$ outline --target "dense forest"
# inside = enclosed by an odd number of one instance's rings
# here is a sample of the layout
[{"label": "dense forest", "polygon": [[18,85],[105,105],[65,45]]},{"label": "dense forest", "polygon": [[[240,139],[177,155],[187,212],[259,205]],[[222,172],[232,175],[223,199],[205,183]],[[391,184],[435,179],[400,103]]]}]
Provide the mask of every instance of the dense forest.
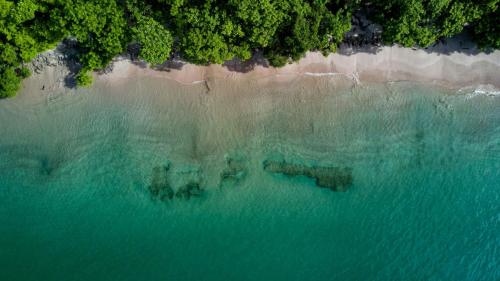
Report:
[{"label": "dense forest", "polygon": [[104,68],[115,56],[124,52],[131,44],[139,46],[139,58],[151,64],[161,64],[174,53],[180,55],[184,60],[198,64],[219,63],[236,58],[248,60],[256,50],[261,51],[273,66],[281,66],[291,61],[300,59],[308,50],[320,51],[326,54],[334,51],[351,27],[352,13],[369,6],[369,19],[383,26],[383,41],[387,44],[397,43],[406,46],[426,47],[443,37],[448,37],[461,32],[466,28],[481,48],[500,48],[499,0],[255,0],[12,0],[0,0],[0,97],[14,96],[19,88],[21,80],[31,74],[25,65],[39,53],[54,47],[66,37],[77,41],[78,59],[82,67],[76,77],[78,84],[84,86],[92,82],[91,71]]}]

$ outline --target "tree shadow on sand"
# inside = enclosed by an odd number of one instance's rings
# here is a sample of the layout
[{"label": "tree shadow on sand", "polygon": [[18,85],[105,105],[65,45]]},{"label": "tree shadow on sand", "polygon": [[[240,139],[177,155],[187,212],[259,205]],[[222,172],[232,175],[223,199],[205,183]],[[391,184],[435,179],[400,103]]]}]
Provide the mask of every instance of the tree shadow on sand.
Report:
[{"label": "tree shadow on sand", "polygon": [[177,70],[181,70],[184,66],[186,63],[179,58],[181,57],[176,56],[168,60],[162,64],[154,66],[152,68],[158,71],[162,71],[169,72],[174,69]]},{"label": "tree shadow on sand", "polygon": [[270,66],[268,61],[264,56],[262,52],[258,51],[256,51],[250,59],[245,61],[241,60],[242,59],[235,58],[222,64],[222,66],[226,68],[231,71],[243,73],[247,73],[254,70],[256,66],[261,66],[266,68]]}]

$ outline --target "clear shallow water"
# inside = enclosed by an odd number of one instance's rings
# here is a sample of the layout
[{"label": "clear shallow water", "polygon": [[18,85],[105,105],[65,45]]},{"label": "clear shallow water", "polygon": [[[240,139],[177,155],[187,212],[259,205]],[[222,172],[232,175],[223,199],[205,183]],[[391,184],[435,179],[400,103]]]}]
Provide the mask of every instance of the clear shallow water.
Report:
[{"label": "clear shallow water", "polygon": [[[182,86],[170,81],[149,78],[133,79],[124,84],[114,85],[98,82],[92,89],[66,93],[41,93],[35,79],[28,81],[25,92],[15,99],[0,102],[0,279],[5,280],[499,280],[500,241],[500,98],[483,95],[476,96],[420,85],[401,83],[355,87],[334,78],[303,78],[271,85],[264,81],[210,81],[210,92],[205,85]],[[312,179],[272,174],[263,170],[263,161],[277,158],[296,163],[352,168],[353,185],[344,194],[317,187]],[[153,180],[153,169],[168,165],[168,180],[175,190],[193,179],[201,183],[202,195],[188,200],[177,198],[163,202],[153,199],[148,188]],[[221,181],[221,173],[226,167],[226,158],[238,159],[246,174],[240,181]]]}]

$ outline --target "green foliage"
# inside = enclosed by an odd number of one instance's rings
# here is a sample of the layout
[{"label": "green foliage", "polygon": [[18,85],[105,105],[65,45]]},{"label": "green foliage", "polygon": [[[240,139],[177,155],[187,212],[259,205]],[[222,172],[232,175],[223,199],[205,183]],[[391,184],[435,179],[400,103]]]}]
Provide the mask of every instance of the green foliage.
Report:
[{"label": "green foliage", "polygon": [[482,0],[478,1],[460,0],[383,0],[374,2],[376,10],[375,17],[384,27],[384,38],[387,43],[391,43],[395,42],[407,47],[419,46],[426,47],[430,45],[440,38],[445,37],[450,37],[463,31],[464,27],[469,24],[492,12],[498,6],[499,0]]},{"label": "green foliage", "polygon": [[22,78],[18,75],[17,76],[16,70],[12,67],[5,68],[1,67],[3,68],[0,72],[0,98],[2,98],[14,96],[19,89],[20,87],[20,83]]},{"label": "green foliage", "polygon": [[136,39],[141,44],[140,57],[151,64],[160,64],[166,61],[169,57],[172,49],[173,39],[171,33],[160,24],[152,18],[146,17],[142,17],[138,19],[137,24],[132,30]]},{"label": "green foliage", "polygon": [[90,70],[85,69],[83,70],[82,70],[77,74],[75,78],[78,85],[79,86],[83,87],[87,87],[91,85],[93,81],[93,78],[91,73]]},{"label": "green foliage", "polygon": [[66,35],[76,38],[83,54],[81,58],[84,68],[89,69],[96,69],[105,67],[113,58],[124,50],[126,23],[123,8],[117,4],[116,0],[65,0],[60,10],[55,10],[52,14],[56,21],[60,23]]},{"label": "green foliage", "polygon": [[13,65],[19,62],[18,56],[18,52],[17,48],[12,45],[8,43],[0,43],[0,60],[1,60],[3,64]]},{"label": "green foliage", "polygon": [[499,22],[500,16],[500,8],[497,7],[495,11],[489,14],[482,17],[475,25],[473,29],[473,35],[477,42],[480,48],[487,49],[492,48],[496,49],[500,49],[500,26]]},{"label": "green foliage", "polygon": [[272,51],[270,51],[266,53],[266,57],[272,66],[277,67],[282,67],[284,66],[290,61],[288,57],[277,53]]},{"label": "green foliage", "polygon": [[179,41],[179,49],[185,58],[196,63],[221,63],[236,57],[245,60],[251,57],[253,50],[258,49],[264,50],[266,56],[273,65],[284,65],[289,59],[298,60],[307,50],[320,50],[326,53],[336,50],[336,46],[343,38],[344,33],[350,29],[350,10],[341,8],[331,12],[328,5],[330,1],[312,0],[236,0],[222,1],[212,0],[189,2],[180,0],[174,1],[158,1],[170,9],[171,25],[176,26],[176,31]]},{"label": "green foliage", "polygon": [[350,11],[340,8],[334,13],[327,7],[328,1],[319,1],[281,0],[280,8],[285,9],[286,18],[279,27],[272,43],[266,50],[266,56],[274,66],[283,66],[289,59],[296,60],[300,59],[308,50],[316,50],[321,51],[326,54],[335,51],[338,43],[342,41],[344,34],[351,28],[350,19],[351,15]]},{"label": "green foliage", "polygon": [[246,39],[252,48],[267,47],[272,41],[279,26],[282,24],[286,17],[285,6],[281,5],[279,1],[265,0],[230,0],[228,2],[229,10],[234,12],[232,16],[240,25],[244,34]]},{"label": "green foliage", "polygon": [[30,76],[31,75],[31,71],[27,68],[23,67],[19,69],[19,71],[18,75],[22,78],[26,78]]},{"label": "green foliage", "polygon": [[50,1],[46,0],[35,1],[29,0],[12,1],[0,0],[0,97],[4,97],[13,96],[20,87],[21,80],[29,75],[29,71],[19,66],[24,62],[27,62],[34,58],[36,54],[44,50],[49,45],[50,41],[45,38],[38,38],[37,31],[46,27],[47,20],[39,20],[37,25],[32,25],[37,14],[41,19],[48,16],[48,12],[47,8]]},{"label": "green foliage", "polygon": [[251,54],[250,46],[245,38],[242,25],[234,18],[230,16],[230,11],[218,6],[215,0],[207,0],[201,5],[184,5],[179,7],[179,12],[175,18],[179,41],[180,48],[185,58],[191,61],[204,64],[209,63],[222,63],[235,57],[246,59],[250,58]]},{"label": "green foliage", "polygon": [[281,66],[301,58],[307,51],[314,50],[327,54],[335,51],[349,29],[352,13],[364,6],[369,6],[370,17],[384,26],[383,36],[387,43],[398,43],[405,46],[428,46],[440,38],[452,36],[463,31],[466,26],[482,48],[500,48],[499,13],[498,7],[500,0],[342,0],[9,0],[0,0],[0,97],[12,96],[19,89],[21,80],[30,75],[29,70],[23,66],[41,52],[53,47],[66,37],[77,40],[78,57],[83,70],[75,76],[79,86],[89,86],[92,82],[92,70],[105,68],[113,58],[123,52],[131,42],[140,45],[139,57],[152,64],[161,64],[174,52],[193,63],[221,63],[234,58],[249,59],[256,50],[262,51],[272,65]]}]

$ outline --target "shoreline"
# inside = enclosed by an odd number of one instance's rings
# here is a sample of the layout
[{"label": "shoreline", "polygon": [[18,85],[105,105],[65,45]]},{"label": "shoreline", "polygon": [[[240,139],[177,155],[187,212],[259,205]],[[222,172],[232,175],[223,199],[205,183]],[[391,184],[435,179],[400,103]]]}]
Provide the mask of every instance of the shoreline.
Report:
[{"label": "shoreline", "polygon": [[[480,52],[471,42],[460,38],[455,38],[426,49],[415,49],[392,46],[377,47],[367,46],[354,50],[344,45],[336,53],[325,56],[318,52],[308,52],[303,59],[280,68],[271,67],[261,55],[254,56],[250,61],[244,62],[233,60],[221,65],[196,65],[177,60],[171,60],[157,67],[151,67],[140,61],[132,60],[126,56],[121,56],[114,59],[109,68],[100,73],[93,73],[96,81],[115,83],[134,77],[147,76],[173,80],[183,85],[206,83],[213,79],[237,79],[279,82],[286,82],[301,76],[318,77],[339,76],[351,81],[355,84],[396,82],[403,81],[424,83],[456,90],[471,87],[488,88],[496,94],[500,88],[500,49],[489,53]],[[71,88],[75,86],[70,83],[72,73],[70,69],[75,66],[64,62],[66,56],[56,49],[39,55],[31,64],[37,77],[47,83],[47,91],[63,88]]]},{"label": "shoreline", "polygon": [[450,88],[461,88],[469,86],[490,85],[496,88],[500,88],[500,51],[497,50],[488,54],[482,53],[471,55],[463,53],[453,52],[449,54],[436,53],[421,49],[413,49],[394,46],[390,47],[382,47],[375,53],[359,51],[350,55],[335,53],[325,57],[319,52],[310,52],[299,61],[280,68],[276,68],[256,63],[250,69],[240,70],[245,67],[245,63],[233,62],[223,65],[213,65],[203,66],[180,62],[181,66],[173,67],[165,67],[161,70],[142,65],[125,58],[117,58],[113,63],[113,69],[110,73],[97,74],[96,79],[114,82],[136,75],[145,75],[170,79],[186,85],[202,83],[212,79],[264,79],[271,78],[276,81],[285,80],[289,77],[306,76],[343,76],[359,84],[365,82],[394,82],[403,81],[422,82]]}]

